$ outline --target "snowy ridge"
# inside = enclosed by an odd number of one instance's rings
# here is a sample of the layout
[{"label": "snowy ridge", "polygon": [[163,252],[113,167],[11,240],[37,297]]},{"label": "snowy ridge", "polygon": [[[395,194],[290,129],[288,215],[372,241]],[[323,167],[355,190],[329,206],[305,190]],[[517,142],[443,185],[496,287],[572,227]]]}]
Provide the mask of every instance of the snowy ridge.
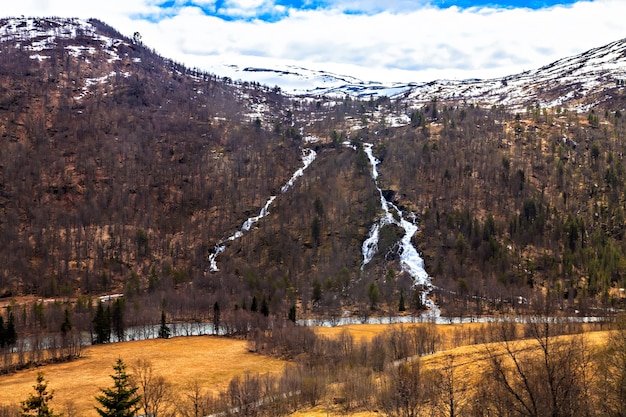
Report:
[{"label": "snowy ridge", "polygon": [[548,107],[562,106],[580,111],[586,111],[591,107],[609,98],[616,88],[616,81],[626,79],[626,38],[571,57],[564,58],[538,69],[494,79],[440,80],[428,82],[390,82],[364,81],[357,78],[324,71],[306,69],[299,66],[264,62],[262,66],[226,65],[211,67],[215,73],[225,73],[232,78],[279,86],[285,93],[297,96],[320,96],[341,97],[348,96],[364,98],[385,96],[404,100],[414,105],[427,102],[436,97],[440,101],[474,104],[483,106],[504,105],[519,109],[529,105]]},{"label": "snowy ridge", "polygon": [[[17,41],[16,46],[28,51],[41,52],[56,47],[58,39],[74,40],[82,36],[101,42],[105,50],[110,56],[109,62],[121,59],[116,50],[119,45],[126,44],[121,40],[102,35],[97,30],[89,21],[75,18],[13,18],[9,19],[0,19],[0,42]],[[64,48],[75,58],[85,54],[92,55],[96,53],[96,48],[91,46],[75,45],[69,45]]]},{"label": "snowy ridge", "polygon": [[[535,70],[505,77],[488,80],[439,81],[411,89],[408,99],[417,101],[435,97],[444,101],[464,101],[480,105],[505,105],[518,108],[533,104],[537,104],[546,107],[564,106],[581,111],[586,111],[592,106],[606,99],[606,94],[617,88],[615,81],[626,78],[626,38],[572,57],[562,59]],[[589,102],[589,97],[598,97],[595,101]]]},{"label": "snowy ridge", "polygon": [[[61,46],[67,54],[76,59],[82,59],[86,64],[90,64],[92,60],[97,61],[104,54],[106,63],[111,64],[128,58],[128,53],[119,52],[121,46],[131,46],[127,41],[103,35],[98,30],[90,21],[74,18],[11,18],[7,19],[0,19],[0,42],[14,42],[16,48],[33,52],[29,57],[34,60],[41,61],[51,58],[50,51]],[[129,71],[112,70],[113,66],[106,68],[96,62],[94,66],[98,71],[100,76],[85,78],[79,94],[74,97],[75,100],[80,100],[88,96],[92,86],[100,84],[106,84],[118,75],[126,78],[132,76]],[[134,63],[142,62],[140,58],[135,57],[130,60]],[[100,45],[94,47],[94,41]]]},{"label": "snowy ridge", "polygon": [[[202,66],[202,70],[235,80],[259,83],[268,86],[277,86],[286,94],[302,97],[342,97],[349,96],[363,98],[386,96],[400,100],[414,107],[436,98],[442,102],[487,106],[504,105],[514,109],[522,109],[530,104],[548,107],[560,106],[580,111],[586,111],[590,108],[614,97],[619,89],[616,81],[626,79],[626,38],[571,57],[564,58],[538,69],[494,79],[442,80],[427,82],[383,82],[375,80],[362,80],[356,77],[338,74],[346,68],[330,71],[317,65],[317,69],[305,68],[297,62],[286,62],[265,58],[255,58],[253,63],[249,57],[208,57]],[[101,51],[108,55],[108,64],[128,58],[119,50],[119,46],[131,46],[128,40],[106,37],[91,21],[73,18],[22,18],[0,19],[0,42],[15,41],[15,46],[31,52],[31,59],[41,61],[47,59],[46,51],[57,46],[59,40],[64,40],[64,48],[71,56],[87,60]],[[83,42],[88,38],[99,43],[99,47]],[[262,114],[264,109],[251,108],[251,114]]]}]

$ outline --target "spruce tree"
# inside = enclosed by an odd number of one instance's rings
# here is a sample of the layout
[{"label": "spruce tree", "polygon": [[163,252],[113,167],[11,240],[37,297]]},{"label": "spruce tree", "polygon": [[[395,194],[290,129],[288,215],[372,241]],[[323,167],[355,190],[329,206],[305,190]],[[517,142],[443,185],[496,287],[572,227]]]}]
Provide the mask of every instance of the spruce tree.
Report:
[{"label": "spruce tree", "polygon": [[406,309],[404,297],[404,293],[401,289],[400,293],[400,297],[398,310],[403,313]]},{"label": "spruce tree", "polygon": [[96,311],[93,321],[93,325],[95,336],[94,344],[100,344],[110,342],[111,328],[110,309],[108,308],[105,310],[102,302],[99,302]]},{"label": "spruce tree", "polygon": [[262,316],[268,317],[269,315],[269,308],[268,303],[265,296],[263,296],[262,301],[261,308],[260,312],[264,315]]},{"label": "spruce tree", "polygon": [[37,384],[33,386],[35,394],[30,394],[28,398],[21,403],[22,409],[21,417],[59,417],[59,415],[54,414],[53,410],[48,406],[53,397],[53,392],[47,392],[47,383],[44,379],[44,372],[38,372],[37,379],[36,378]]},{"label": "spruce tree", "polygon": [[124,311],[125,304],[124,299],[118,298],[113,302],[113,308],[111,314],[111,326],[113,330],[118,341],[124,341],[125,337]]},{"label": "spruce tree", "polygon": [[214,303],[213,310],[213,320],[214,332],[215,334],[219,334],[220,316],[220,307],[218,302],[217,301]]},{"label": "spruce tree", "polygon": [[7,346],[11,346],[17,344],[17,333],[15,327],[15,320],[13,312],[11,311],[8,316],[8,321],[4,336],[5,342]]},{"label": "spruce tree", "polygon": [[118,359],[114,367],[115,373],[111,376],[114,382],[113,388],[101,389],[102,395],[97,396],[96,400],[101,404],[102,408],[95,407],[98,414],[103,417],[133,417],[139,408],[141,397],[137,394],[138,388],[131,383],[130,375],[126,374],[126,367],[122,359]]},{"label": "spruce tree", "polygon": [[72,325],[70,317],[70,313],[68,308],[65,308],[64,313],[64,320],[61,325],[60,328],[63,337],[67,336],[67,334],[71,331],[72,327]]},{"label": "spruce tree", "polygon": [[161,320],[159,332],[159,338],[161,338],[166,339],[170,337],[171,332],[169,327],[166,322],[166,315],[163,309],[161,315]]}]

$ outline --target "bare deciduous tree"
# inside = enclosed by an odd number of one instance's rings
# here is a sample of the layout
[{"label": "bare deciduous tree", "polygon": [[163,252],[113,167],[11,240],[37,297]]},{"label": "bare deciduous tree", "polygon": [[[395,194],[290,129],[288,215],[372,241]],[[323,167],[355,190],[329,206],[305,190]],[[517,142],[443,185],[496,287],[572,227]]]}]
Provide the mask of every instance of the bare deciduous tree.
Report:
[{"label": "bare deciduous tree", "polygon": [[609,416],[620,417],[626,416],[626,315],[621,314],[616,321],[616,328],[611,334],[606,348],[602,354],[600,361],[600,374],[598,390],[601,394],[603,401],[601,402],[603,411]]},{"label": "bare deciduous tree", "polygon": [[201,383],[198,379],[194,379],[185,386],[180,399],[177,403],[176,411],[183,417],[203,417],[209,415],[213,411],[215,400],[203,387]]},{"label": "bare deciduous tree", "polygon": [[[580,407],[586,403],[583,399],[585,391],[583,377],[584,359],[584,345],[581,335],[565,340],[558,338],[554,329],[557,325],[552,317],[535,317],[528,326],[533,336],[531,345],[511,342],[509,337],[503,336],[504,341],[493,346],[487,345],[486,350],[490,364],[490,369],[487,375],[495,381],[496,389],[491,397],[497,403],[505,402],[508,415],[515,416],[542,417],[542,416],[565,417],[584,415],[585,411]],[[510,326],[503,326],[507,330]]]},{"label": "bare deciduous tree", "polygon": [[426,383],[421,367],[420,360],[404,363],[396,367],[391,367],[381,379],[381,383],[378,402],[381,410],[387,417],[418,417],[422,411],[426,408],[426,402],[429,397],[430,388]]},{"label": "bare deciduous tree", "polygon": [[429,376],[432,380],[436,394],[433,396],[432,407],[432,411],[433,415],[443,417],[454,417],[466,415],[469,401],[467,390],[468,386],[467,381],[460,378],[459,377],[457,368],[459,364],[455,362],[455,357],[451,355],[446,355],[443,359],[443,366],[439,369],[430,372]]},{"label": "bare deciduous tree", "polygon": [[146,359],[141,358],[137,360],[132,368],[132,378],[135,385],[139,388],[139,392],[141,396],[141,407],[145,415],[156,417],[171,415],[171,405],[172,399],[171,384],[165,380],[164,376],[155,375],[152,363]]}]

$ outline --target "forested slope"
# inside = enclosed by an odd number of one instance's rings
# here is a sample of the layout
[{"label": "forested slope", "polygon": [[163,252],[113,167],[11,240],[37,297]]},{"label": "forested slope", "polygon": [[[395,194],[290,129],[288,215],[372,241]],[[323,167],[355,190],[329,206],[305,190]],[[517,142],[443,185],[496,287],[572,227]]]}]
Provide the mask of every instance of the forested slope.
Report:
[{"label": "forested slope", "polygon": [[[386,198],[417,215],[420,229],[412,241],[423,255],[435,288],[434,297],[445,314],[477,314],[540,309],[547,297],[561,307],[591,313],[620,303],[624,279],[624,196],[622,92],[616,88],[613,99],[585,114],[531,105],[522,111],[500,107],[485,108],[433,98],[416,107],[412,97],[353,99],[349,97],[287,97],[278,88],[238,82],[187,68],[157,55],[138,40],[124,38],[102,22],[54,19],[9,19],[1,21],[0,72],[0,292],[7,300],[23,295],[74,300],[98,295],[122,292],[134,305],[133,318],[155,323],[163,309],[175,320],[215,318],[215,305],[225,318],[264,303],[268,316],[285,318],[290,310],[305,314],[338,316],[347,310],[362,316],[423,310],[420,291],[400,266],[400,229],[392,224],[382,227],[376,256],[363,268],[362,245],[380,213],[380,200],[363,146],[368,143],[379,162],[379,183]],[[315,150],[317,158],[284,194],[280,190],[302,164],[302,150]],[[256,216],[273,195],[270,212],[239,238],[223,241],[240,230],[246,219]],[[210,256],[215,255],[219,271],[210,271]],[[214,245],[224,243],[224,251],[216,254]],[[28,313],[19,326],[30,327]]]}]

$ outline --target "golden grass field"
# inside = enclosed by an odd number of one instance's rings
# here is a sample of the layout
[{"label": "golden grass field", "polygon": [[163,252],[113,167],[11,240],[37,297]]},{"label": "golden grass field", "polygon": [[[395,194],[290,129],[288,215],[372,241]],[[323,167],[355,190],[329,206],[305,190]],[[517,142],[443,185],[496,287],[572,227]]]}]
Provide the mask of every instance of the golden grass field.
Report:
[{"label": "golden grass field", "polygon": [[161,375],[172,384],[175,390],[183,388],[187,382],[196,379],[204,386],[209,386],[217,392],[226,388],[229,382],[234,376],[243,374],[248,370],[257,373],[280,372],[286,362],[247,352],[246,341],[232,339],[204,336],[198,337],[182,337],[165,340],[161,339],[94,346],[84,349],[82,357],[72,362],[48,365],[44,367],[22,371],[10,375],[0,376],[0,404],[18,404],[32,393],[38,371],[43,371],[48,384],[48,388],[55,391],[52,407],[56,412],[63,412],[67,401],[72,401],[79,416],[97,416],[94,408],[97,404],[94,397],[100,394],[99,388],[107,388],[112,386],[111,374],[117,358],[122,358],[129,368],[139,358],[150,359],[156,375]]},{"label": "golden grass field", "polygon": [[[189,381],[198,380],[202,386],[208,386],[216,393],[225,389],[232,378],[248,371],[255,373],[280,372],[288,362],[262,356],[248,352],[245,340],[200,336],[119,343],[85,348],[81,358],[73,362],[48,365],[44,367],[22,371],[10,375],[0,376],[0,404],[18,404],[32,393],[38,371],[43,371],[49,388],[56,391],[52,406],[56,412],[64,412],[68,401],[73,402],[77,415],[89,417],[97,415],[94,408],[97,404],[94,397],[100,393],[100,389],[112,386],[113,366],[118,358],[122,358],[129,368],[139,358],[150,359],[156,375],[161,375],[173,385],[174,390],[182,390]],[[422,358],[425,368],[436,369],[451,363],[463,371],[459,373],[467,376],[476,375],[488,364],[484,345],[473,345],[450,348],[454,343],[459,344],[460,335],[484,324],[468,324],[438,325],[438,333],[442,339],[443,351]],[[355,341],[368,340],[385,331],[389,331],[390,325],[352,325],[332,328],[317,328],[315,332],[332,338],[347,330],[352,334]],[[339,411],[330,404],[322,404],[315,408],[296,412],[292,417],[318,417],[338,415]],[[591,332],[584,335],[589,346],[599,346],[605,342],[609,332]],[[536,342],[529,340],[516,342],[516,348],[526,349]],[[348,415],[355,417],[367,417],[381,415],[375,412],[359,412]]]},{"label": "golden grass field", "polygon": [[[469,345],[443,350],[421,358],[424,369],[429,370],[451,366],[458,370],[456,374],[457,382],[471,388],[476,386],[475,380],[489,365],[489,359],[486,350],[487,346],[497,352],[503,348],[497,343],[486,345]],[[322,404],[314,408],[300,411],[291,415],[291,417],[325,417],[337,415],[355,417],[379,417],[381,413],[374,411],[364,411],[353,413],[342,413],[330,404]],[[390,325],[356,325],[352,326],[319,329],[318,332],[329,336],[336,336],[345,328],[351,332],[357,341],[360,336],[368,340],[388,329]],[[469,323],[467,324],[438,325],[438,332],[442,337],[444,346],[451,343],[451,339],[471,328],[477,329],[485,324]],[[584,334],[584,340],[588,348],[596,348],[604,345],[608,340],[609,331],[591,331]],[[532,350],[537,347],[537,341],[532,339],[510,342],[513,350]],[[558,338],[567,340],[577,336],[561,336]]]}]

